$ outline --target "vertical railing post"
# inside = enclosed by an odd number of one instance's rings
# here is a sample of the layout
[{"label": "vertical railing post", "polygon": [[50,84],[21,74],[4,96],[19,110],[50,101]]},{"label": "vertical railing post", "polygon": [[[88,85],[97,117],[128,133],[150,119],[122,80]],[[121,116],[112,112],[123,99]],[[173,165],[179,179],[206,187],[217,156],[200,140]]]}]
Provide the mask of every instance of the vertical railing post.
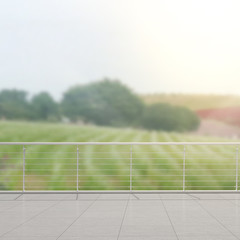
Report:
[{"label": "vertical railing post", "polygon": [[25,192],[25,155],[26,149],[24,145],[23,146],[23,181],[22,185],[23,183],[22,191]]},{"label": "vertical railing post", "polygon": [[239,146],[237,146],[236,149],[236,183],[235,190],[238,191],[238,178],[239,164]]},{"label": "vertical railing post", "polygon": [[130,180],[129,178],[130,182],[130,192],[132,192],[132,144],[130,147],[130,172],[129,176],[130,174]]},{"label": "vertical railing post", "polygon": [[79,147],[77,144],[77,186],[76,184],[77,191],[78,193],[79,187],[79,179],[78,178],[79,174],[78,170],[79,172]]},{"label": "vertical railing post", "polygon": [[184,144],[183,158],[183,191],[185,191],[185,174],[186,166],[185,168],[186,162],[186,147]]}]

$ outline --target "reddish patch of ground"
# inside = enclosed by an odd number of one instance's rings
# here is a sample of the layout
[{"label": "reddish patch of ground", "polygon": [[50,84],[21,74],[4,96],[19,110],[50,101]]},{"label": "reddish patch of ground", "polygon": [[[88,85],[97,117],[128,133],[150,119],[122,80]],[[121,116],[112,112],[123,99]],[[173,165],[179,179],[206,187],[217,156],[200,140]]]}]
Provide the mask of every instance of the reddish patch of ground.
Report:
[{"label": "reddish patch of ground", "polygon": [[221,122],[219,122],[215,120],[202,120],[199,128],[197,131],[193,132],[194,134],[204,136],[210,136],[221,137],[230,138],[235,140],[240,138],[240,128],[236,126],[231,125]]},{"label": "reddish patch of ground", "polygon": [[240,126],[240,107],[234,107],[230,108],[212,109],[205,109],[196,111],[196,112],[200,118],[205,119],[211,119],[219,121],[233,125]]}]

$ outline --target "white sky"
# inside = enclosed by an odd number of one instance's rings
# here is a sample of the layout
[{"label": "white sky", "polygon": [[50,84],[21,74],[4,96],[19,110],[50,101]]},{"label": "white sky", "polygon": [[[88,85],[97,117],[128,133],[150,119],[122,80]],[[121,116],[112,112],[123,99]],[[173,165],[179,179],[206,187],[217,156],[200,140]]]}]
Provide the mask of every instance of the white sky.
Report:
[{"label": "white sky", "polygon": [[142,93],[167,92],[240,94],[240,1],[222,0],[178,0],[174,1],[170,0],[163,1],[159,0],[18,0],[1,0],[0,5],[0,89],[16,87],[34,93],[44,90],[50,91],[57,99],[69,86],[79,83],[84,83],[102,78],[106,76],[120,79],[136,91]]}]

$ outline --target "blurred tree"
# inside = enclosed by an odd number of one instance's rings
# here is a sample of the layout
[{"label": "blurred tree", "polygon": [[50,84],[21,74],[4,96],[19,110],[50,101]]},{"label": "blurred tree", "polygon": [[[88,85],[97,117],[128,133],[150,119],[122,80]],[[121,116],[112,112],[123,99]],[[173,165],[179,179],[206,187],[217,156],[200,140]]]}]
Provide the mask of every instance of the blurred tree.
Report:
[{"label": "blurred tree", "polygon": [[188,109],[184,107],[173,106],[165,103],[157,103],[155,104],[149,105],[145,107],[145,110],[142,117],[142,126],[147,129],[157,130],[174,131],[187,131],[196,129],[199,125],[200,121],[198,117],[195,113]]},{"label": "blurred tree", "polygon": [[29,104],[27,100],[27,94],[25,91],[17,90],[2,90],[0,93],[0,118],[13,119],[27,119],[31,118],[31,113]]},{"label": "blurred tree", "polygon": [[200,123],[200,119],[198,115],[196,113],[189,109],[185,107],[176,106],[175,108],[176,114],[178,121],[178,130],[181,131],[191,131],[195,130],[199,127]]},{"label": "blurred tree", "polygon": [[141,115],[144,105],[141,99],[133,93],[124,85],[118,81],[105,79],[104,80],[97,82],[81,86],[76,86],[69,89],[64,95],[62,103],[62,108],[63,112],[70,120],[75,121],[81,119],[87,122],[92,122],[99,125],[122,126],[130,126],[135,124],[139,116]]},{"label": "blurred tree", "polygon": [[41,120],[56,121],[60,119],[59,110],[59,106],[47,92],[41,92],[33,97],[31,103],[31,107],[33,111],[34,119]]}]

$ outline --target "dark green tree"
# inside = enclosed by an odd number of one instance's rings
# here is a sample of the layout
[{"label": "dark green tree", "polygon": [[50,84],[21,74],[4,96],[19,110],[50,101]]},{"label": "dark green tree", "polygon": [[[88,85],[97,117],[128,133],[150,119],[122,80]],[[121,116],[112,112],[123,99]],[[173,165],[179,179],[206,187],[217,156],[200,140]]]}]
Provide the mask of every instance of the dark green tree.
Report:
[{"label": "dark green tree", "polygon": [[144,128],[152,130],[178,131],[189,131],[197,129],[199,125],[200,121],[198,117],[195,113],[188,109],[184,107],[173,106],[165,103],[157,103],[145,107],[145,110],[142,117],[141,123]]},{"label": "dark green tree", "polygon": [[15,90],[2,90],[0,93],[0,118],[13,119],[27,119],[31,118],[31,113],[29,104],[27,100],[27,94],[25,91],[17,90],[13,89]]},{"label": "dark green tree", "polygon": [[176,128],[180,131],[191,131],[195,130],[199,127],[200,123],[200,119],[196,113],[191,110],[185,107],[177,106],[176,105],[175,110],[178,121],[178,128]]},{"label": "dark green tree", "polygon": [[41,120],[55,121],[59,120],[60,117],[59,112],[59,107],[57,103],[54,100],[49,93],[45,92],[41,92],[33,97],[31,103],[31,107],[34,115],[34,119]]},{"label": "dark green tree", "polygon": [[62,108],[63,112],[67,117],[73,121],[76,121],[80,119],[87,122],[91,122],[99,125],[120,126],[129,126],[134,125],[141,114],[144,106],[142,100],[137,96],[129,89],[124,85],[118,81],[106,79],[97,82],[80,86],[76,86],[69,89],[64,95],[62,102]]}]

